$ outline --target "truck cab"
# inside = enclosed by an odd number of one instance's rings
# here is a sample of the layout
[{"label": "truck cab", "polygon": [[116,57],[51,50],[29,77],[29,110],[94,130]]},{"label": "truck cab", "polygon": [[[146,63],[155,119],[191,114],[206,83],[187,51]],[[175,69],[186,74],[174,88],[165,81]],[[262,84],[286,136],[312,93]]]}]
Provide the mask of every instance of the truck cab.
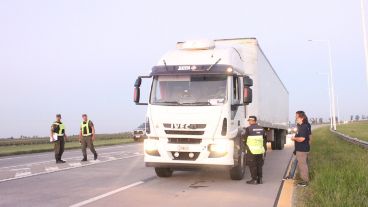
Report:
[{"label": "truck cab", "polygon": [[[221,166],[226,166],[229,170],[230,177],[235,180],[239,180],[243,178],[245,170],[245,152],[243,140],[244,130],[247,116],[252,115],[248,113],[247,106],[252,103],[252,92],[253,80],[245,73],[243,68],[245,63],[239,51],[231,47],[215,47],[215,41],[191,41],[187,42],[178,42],[176,50],[169,52],[162,57],[158,64],[153,67],[151,73],[146,76],[139,76],[135,82],[134,101],[137,105],[147,105],[146,126],[147,139],[144,140],[144,159],[146,166],[155,168],[156,174],[160,177],[170,177],[175,169],[201,167],[210,165]],[[145,103],[140,103],[140,88],[143,77],[152,79],[149,101]]]}]

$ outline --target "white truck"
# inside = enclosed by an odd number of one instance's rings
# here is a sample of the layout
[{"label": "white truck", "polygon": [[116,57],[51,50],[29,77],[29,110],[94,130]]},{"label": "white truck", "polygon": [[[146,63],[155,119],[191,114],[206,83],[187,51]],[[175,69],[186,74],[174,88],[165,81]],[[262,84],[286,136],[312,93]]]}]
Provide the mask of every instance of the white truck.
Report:
[{"label": "white truck", "polygon": [[[147,137],[144,141],[145,164],[149,167],[154,167],[158,177],[171,177],[174,170],[185,168],[200,167],[211,165],[226,166],[229,170],[231,180],[242,180],[245,172],[245,149],[243,141],[244,128],[248,125],[246,120],[251,115],[257,116],[259,125],[266,129],[268,142],[270,140],[272,149],[282,150],[285,143],[288,126],[288,91],[265,56],[255,38],[240,38],[236,39],[225,39],[178,42],[175,50],[167,52],[152,69],[151,73],[146,76],[139,76],[135,82],[134,95],[134,102],[138,105],[147,105],[146,128]],[[152,78],[151,90],[148,103],[140,103],[140,87],[143,78]]]}]

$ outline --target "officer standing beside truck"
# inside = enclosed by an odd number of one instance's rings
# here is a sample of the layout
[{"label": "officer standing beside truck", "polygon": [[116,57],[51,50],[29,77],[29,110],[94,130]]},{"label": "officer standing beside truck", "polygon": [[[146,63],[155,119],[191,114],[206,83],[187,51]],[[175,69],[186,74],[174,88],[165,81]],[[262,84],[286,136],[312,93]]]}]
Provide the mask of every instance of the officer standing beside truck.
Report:
[{"label": "officer standing beside truck", "polygon": [[[60,163],[65,163],[65,161],[61,159],[62,155],[64,151],[65,142],[67,138],[66,134],[65,133],[65,127],[63,123],[61,121],[61,114],[57,114],[56,116],[56,120],[51,126],[51,133],[50,137],[51,139],[54,143],[55,159],[57,164]],[[55,137],[56,138],[57,137],[56,141],[54,138]],[[53,135],[56,134],[56,136]]]},{"label": "officer standing beside truck", "polygon": [[87,161],[87,151],[86,153],[87,146],[94,155],[94,160],[96,160],[98,156],[93,144],[93,142],[95,139],[95,128],[93,122],[88,119],[87,114],[83,114],[82,117],[83,121],[81,122],[79,139],[82,148],[83,158],[81,161]]},{"label": "officer standing beside truck", "polygon": [[246,128],[245,137],[245,142],[247,154],[246,155],[246,162],[249,167],[251,176],[251,180],[250,180],[245,183],[250,184],[263,184],[262,178],[263,174],[262,173],[262,168],[264,163],[265,153],[267,149],[266,142],[267,142],[264,129],[257,124],[257,116],[249,116],[248,123],[249,121],[249,127]]}]

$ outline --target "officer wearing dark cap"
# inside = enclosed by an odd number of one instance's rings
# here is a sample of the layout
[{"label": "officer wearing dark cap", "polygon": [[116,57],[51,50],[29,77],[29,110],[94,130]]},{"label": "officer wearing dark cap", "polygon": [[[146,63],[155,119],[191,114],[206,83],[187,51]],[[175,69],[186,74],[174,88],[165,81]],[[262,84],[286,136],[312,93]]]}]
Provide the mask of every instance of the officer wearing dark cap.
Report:
[{"label": "officer wearing dark cap", "polygon": [[56,121],[52,124],[51,129],[51,136],[49,137],[53,138],[55,133],[57,135],[57,139],[52,141],[54,142],[54,145],[55,157],[56,163],[65,163],[65,161],[61,159],[62,155],[64,151],[65,142],[67,138],[67,136],[65,133],[65,127],[63,123],[61,121],[61,116],[62,115],[58,114],[56,116]]},{"label": "officer wearing dark cap", "polygon": [[249,121],[249,125],[246,129],[245,136],[246,153],[246,162],[249,167],[252,179],[246,182],[248,184],[262,184],[262,169],[264,162],[264,156],[267,149],[265,132],[263,128],[257,124],[257,116],[249,116],[248,123]]}]

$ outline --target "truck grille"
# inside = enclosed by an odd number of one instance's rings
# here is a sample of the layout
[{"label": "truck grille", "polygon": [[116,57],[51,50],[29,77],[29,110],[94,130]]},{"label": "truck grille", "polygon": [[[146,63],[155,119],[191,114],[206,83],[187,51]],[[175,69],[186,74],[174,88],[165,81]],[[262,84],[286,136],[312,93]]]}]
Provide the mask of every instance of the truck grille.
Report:
[{"label": "truck grille", "polygon": [[[188,160],[195,161],[199,156],[200,152],[179,152],[179,156],[177,157],[174,156],[175,152],[171,152],[172,155],[174,160]],[[194,154],[193,158],[191,158],[189,157],[189,153],[193,153]]]},{"label": "truck grille", "polygon": [[204,131],[192,131],[176,130],[165,130],[166,135],[167,134],[171,134],[186,135],[203,135],[204,133]]},{"label": "truck grille", "polygon": [[202,129],[206,128],[206,124],[197,124],[181,125],[182,124],[177,125],[168,123],[163,123],[163,126],[166,128],[181,128],[186,129],[184,128],[191,129]]},{"label": "truck grille", "polygon": [[202,140],[202,139],[185,138],[184,138],[168,138],[168,143],[179,144],[200,144]]}]

